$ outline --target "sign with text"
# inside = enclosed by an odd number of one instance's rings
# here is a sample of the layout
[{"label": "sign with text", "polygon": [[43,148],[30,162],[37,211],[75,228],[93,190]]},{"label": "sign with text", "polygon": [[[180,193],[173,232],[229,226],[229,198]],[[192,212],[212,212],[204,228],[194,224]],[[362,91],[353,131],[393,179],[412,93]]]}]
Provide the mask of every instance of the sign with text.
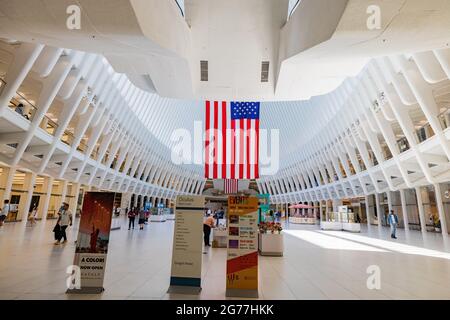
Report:
[{"label": "sign with text", "polygon": [[90,192],[85,194],[84,199],[75,253],[74,264],[80,268],[81,276],[81,288],[77,289],[69,289],[67,293],[98,293],[103,291],[103,285],[109,241],[114,203],[114,193]]},{"label": "sign with text", "polygon": [[252,197],[230,196],[228,199],[228,239],[227,264],[226,295],[229,297],[258,297],[258,210],[259,202],[257,197]]},{"label": "sign with text", "polygon": [[175,223],[173,243],[172,262],[170,286],[169,292],[173,291],[174,287],[190,287],[197,291],[201,289],[201,278],[202,256],[203,222],[205,199],[203,196],[191,196],[181,195],[177,197],[175,212]]}]

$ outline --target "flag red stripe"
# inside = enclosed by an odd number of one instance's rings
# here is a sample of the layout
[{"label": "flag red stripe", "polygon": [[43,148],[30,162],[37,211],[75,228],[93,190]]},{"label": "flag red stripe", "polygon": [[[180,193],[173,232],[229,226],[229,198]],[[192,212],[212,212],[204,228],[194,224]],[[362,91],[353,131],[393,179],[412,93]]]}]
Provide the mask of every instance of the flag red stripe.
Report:
[{"label": "flag red stripe", "polygon": [[206,125],[206,130],[205,149],[205,178],[209,178],[209,140],[210,120],[210,101],[206,101],[206,117],[205,121]]},{"label": "flag red stripe", "polygon": [[239,171],[239,179],[244,179],[244,135],[245,134],[244,129],[244,119],[240,119],[240,148]]},{"label": "flag red stripe", "polygon": [[227,147],[226,135],[227,123],[227,114],[226,112],[227,104],[224,100],[222,103],[222,147],[223,145],[222,152],[222,178],[226,178],[227,176],[227,165],[226,161]]},{"label": "flag red stripe", "polygon": [[255,122],[256,138],[256,142],[255,140],[256,145],[255,147],[256,151],[255,172],[255,179],[258,179],[259,177],[259,120],[257,119],[256,118]]},{"label": "flag red stripe", "polygon": [[218,123],[218,101],[214,101],[214,152],[213,171],[213,178],[217,180],[218,172]]},{"label": "flag red stripe", "polygon": [[236,179],[225,179],[224,182],[224,190],[225,194],[236,194],[238,191],[238,180]]},{"label": "flag red stripe", "polygon": [[236,134],[235,136],[236,129],[236,125],[235,120],[232,120],[231,123],[231,135],[232,133],[231,142],[231,179],[235,179],[235,174],[236,166],[235,168],[236,160]]},{"label": "flag red stripe", "polygon": [[246,174],[247,179],[250,179],[251,177],[251,168],[253,164],[249,163],[251,162],[250,151],[250,144],[251,138],[250,140],[251,128],[251,119],[247,119],[247,128],[246,132],[247,144],[247,176]]}]

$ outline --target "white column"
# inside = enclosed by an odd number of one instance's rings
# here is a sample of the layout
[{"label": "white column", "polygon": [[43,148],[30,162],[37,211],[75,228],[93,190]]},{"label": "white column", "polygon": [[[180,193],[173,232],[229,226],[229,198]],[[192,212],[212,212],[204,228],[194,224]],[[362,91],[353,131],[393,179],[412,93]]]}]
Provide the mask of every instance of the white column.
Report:
[{"label": "white column", "polygon": [[43,190],[45,190],[46,194],[43,200],[44,200],[42,205],[40,205],[40,209],[38,215],[38,216],[42,218],[42,220],[46,220],[52,191],[53,185],[53,181],[54,181],[53,177],[48,177],[44,179],[44,183]]},{"label": "white column", "polygon": [[427,232],[426,227],[426,223],[423,205],[422,196],[420,187],[416,187],[415,190],[416,192],[417,202],[419,214],[421,229],[421,230],[424,236]]},{"label": "white column", "polygon": [[34,190],[36,178],[36,174],[33,172],[29,173],[25,173],[24,183],[24,189],[26,190],[26,194],[23,201],[21,199],[19,206],[19,211],[18,215],[17,220],[22,220],[22,222],[26,223],[28,216],[30,206]]},{"label": "white column", "polygon": [[0,187],[4,188],[5,189],[3,193],[1,204],[3,205],[3,200],[10,199],[12,186],[14,177],[16,171],[16,167],[3,167],[3,172],[0,178]]},{"label": "white column", "polygon": [[400,189],[401,204],[402,206],[403,219],[405,231],[408,231],[409,229],[409,221],[407,209],[406,202],[405,190],[404,189]]},{"label": "white column", "polygon": [[436,203],[437,205],[439,216],[440,221],[441,225],[441,229],[443,236],[448,236],[448,232],[446,220],[445,211],[443,204],[442,194],[442,190],[440,184],[436,184],[434,185],[435,191]]}]

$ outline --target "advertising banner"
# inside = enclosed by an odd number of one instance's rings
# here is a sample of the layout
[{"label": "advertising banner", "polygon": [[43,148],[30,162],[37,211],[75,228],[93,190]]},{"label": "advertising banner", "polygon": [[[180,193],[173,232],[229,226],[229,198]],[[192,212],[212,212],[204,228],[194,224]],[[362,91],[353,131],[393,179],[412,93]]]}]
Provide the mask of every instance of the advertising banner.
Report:
[{"label": "advertising banner", "polygon": [[204,196],[178,196],[176,201],[175,216],[175,223],[173,245],[171,275],[169,292],[190,293],[198,293],[201,289],[202,246],[203,232],[203,223],[205,200]]},{"label": "advertising banner", "polygon": [[81,284],[79,288],[69,289],[67,293],[98,293],[103,291],[103,286],[108,248],[114,202],[115,193],[87,192],[84,197],[84,200],[75,252],[74,265],[79,267]]},{"label": "advertising banner", "polygon": [[228,240],[227,263],[226,297],[249,297],[254,298],[258,297],[258,207],[259,203],[257,197],[252,197],[230,196],[228,199]]}]

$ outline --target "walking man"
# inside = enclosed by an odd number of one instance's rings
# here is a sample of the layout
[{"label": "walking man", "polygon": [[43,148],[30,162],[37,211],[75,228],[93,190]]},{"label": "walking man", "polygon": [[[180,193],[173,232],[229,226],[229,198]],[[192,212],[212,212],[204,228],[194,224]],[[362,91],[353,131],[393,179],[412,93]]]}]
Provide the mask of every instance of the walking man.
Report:
[{"label": "walking man", "polygon": [[388,216],[388,221],[390,225],[391,233],[391,238],[396,239],[397,239],[396,235],[396,231],[398,223],[398,216],[393,212],[395,211],[391,210]]},{"label": "walking man", "polygon": [[[64,202],[59,212],[58,213],[59,217],[60,231],[59,236],[56,242],[55,243],[56,245],[60,243],[64,244],[65,243],[67,242],[67,238],[66,231],[69,225],[72,226],[72,214],[70,210],[69,209],[69,204],[65,202]],[[64,240],[61,242],[62,238]]]}]

